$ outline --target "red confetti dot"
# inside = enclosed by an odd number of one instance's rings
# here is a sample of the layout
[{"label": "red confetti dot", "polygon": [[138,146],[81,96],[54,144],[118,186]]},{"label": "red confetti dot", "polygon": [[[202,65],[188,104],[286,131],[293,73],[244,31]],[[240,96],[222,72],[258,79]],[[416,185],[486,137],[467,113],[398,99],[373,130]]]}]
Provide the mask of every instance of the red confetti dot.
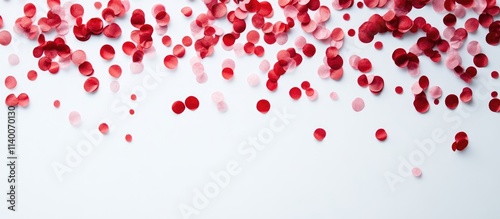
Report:
[{"label": "red confetti dot", "polygon": [[197,109],[198,109],[198,108],[200,104],[198,98],[197,98],[193,96],[188,96],[185,100],[185,104],[186,108],[190,109],[188,110],[193,110],[193,111]]},{"label": "red confetti dot", "polygon": [[34,16],[36,13],[36,9],[35,5],[31,3],[27,3],[24,7],[24,12],[25,16],[30,18],[34,17]]},{"label": "red confetti dot", "polygon": [[300,99],[300,98],[302,94],[302,90],[301,92],[300,88],[296,87],[292,87],[289,92],[290,97],[294,100],[296,100]]},{"label": "red confetti dot", "polygon": [[122,32],[122,31],[119,25],[115,23],[112,23],[103,28],[103,33],[104,35],[109,38],[117,38],[121,36]]},{"label": "red confetti dot", "polygon": [[131,142],[132,140],[132,135],[128,134],[126,134],[125,139],[127,142]]},{"label": "red confetti dot", "polygon": [[101,57],[106,60],[110,60],[114,58],[115,52],[114,48],[110,45],[108,44],[106,44],[101,47],[100,52]]},{"label": "red confetti dot", "polygon": [[268,112],[269,111],[271,106],[269,101],[264,99],[262,99],[258,101],[256,107],[258,111],[264,114]]},{"label": "red confetti dot", "polygon": [[497,91],[493,91],[492,93],[491,91],[491,97],[496,98],[498,96],[498,92]]},{"label": "red confetti dot", "polygon": [[469,33],[475,32],[478,29],[479,25],[479,21],[475,18],[471,18],[469,19],[465,22],[464,27]]},{"label": "red confetti dot", "polygon": [[121,76],[122,72],[122,68],[118,65],[111,65],[108,70],[109,74],[113,77],[115,78],[119,78]]},{"label": "red confetti dot", "polygon": [[137,95],[136,94],[132,94],[130,98],[132,98],[130,99],[134,101],[137,100]]},{"label": "red confetti dot", "polygon": [[326,136],[326,131],[322,128],[318,128],[314,131],[313,135],[314,137],[317,141],[323,141]]},{"label": "red confetti dot", "polygon": [[222,71],[222,75],[224,79],[229,80],[233,78],[234,74],[234,73],[233,69],[229,68],[224,68]]},{"label": "red confetti dot", "polygon": [[488,64],[488,57],[484,54],[482,53],[478,53],[480,54],[475,55],[473,59],[474,64],[478,67],[486,67]]},{"label": "red confetti dot", "polygon": [[184,16],[189,17],[191,16],[193,12],[191,8],[186,6],[187,7],[183,7],[181,10],[181,12]]},{"label": "red confetti dot", "polygon": [[171,46],[172,42],[171,37],[167,35],[166,35],[162,37],[162,44],[166,46],[167,47]]},{"label": "red confetti dot", "polygon": [[301,88],[304,90],[311,88],[310,87],[310,82],[307,81],[303,81],[301,84]]},{"label": "red confetti dot", "polygon": [[349,29],[347,33],[348,33],[348,36],[353,37],[356,33],[357,32],[353,29]]},{"label": "red confetti dot", "polygon": [[496,71],[492,71],[491,73],[491,77],[494,79],[498,79],[499,77],[499,73]]},{"label": "red confetti dot", "polygon": [[467,87],[464,87],[460,95],[460,100],[465,103],[471,102],[472,98],[473,93],[471,88]]},{"label": "red confetti dot", "polygon": [[381,93],[384,87],[384,81],[382,77],[378,76],[374,76],[373,79],[373,80],[369,86],[370,91],[375,94]]},{"label": "red confetti dot", "polygon": [[350,14],[349,13],[345,13],[343,16],[343,18],[345,21],[349,21],[350,19]]},{"label": "red confetti dot", "polygon": [[395,91],[397,94],[402,94],[403,92],[403,88],[400,86],[396,86]]},{"label": "red confetti dot", "polygon": [[130,115],[134,115],[135,114],[135,110],[131,109],[130,108],[129,113]]},{"label": "red confetti dot", "polygon": [[182,44],[187,47],[191,46],[193,42],[191,38],[192,37],[186,36],[185,35],[182,39]]},{"label": "red confetti dot", "polygon": [[493,112],[500,112],[500,99],[494,98],[490,100],[489,105],[489,109]]},{"label": "red confetti dot", "polygon": [[103,29],[104,28],[102,19],[98,18],[92,18],[88,20],[86,26],[89,32],[93,34],[98,35],[102,33]]},{"label": "red confetti dot", "polygon": [[179,44],[178,44],[174,46],[173,51],[173,55],[179,58],[185,57],[184,56],[186,51],[184,46],[183,46]]},{"label": "red confetti dot", "polygon": [[27,76],[30,81],[34,81],[36,80],[38,75],[36,71],[34,70],[30,70],[29,72],[28,70]]},{"label": "red confetti dot", "polygon": [[11,33],[5,30],[1,30],[3,31],[0,31],[0,45],[6,46],[10,44],[12,40],[12,35],[10,34]]},{"label": "red confetti dot", "polygon": [[429,103],[424,93],[422,93],[420,94],[415,96],[415,99],[413,103],[414,106],[418,113],[424,113],[428,111],[430,107]]},{"label": "red confetti dot", "polygon": [[97,78],[93,77],[89,77],[84,83],[84,90],[87,92],[91,93],[96,92],[99,86],[99,80]]},{"label": "red confetti dot", "polygon": [[27,107],[25,106],[29,105],[29,97],[26,93],[22,93],[20,94],[19,94],[17,98],[18,100],[18,105],[22,107]]},{"label": "red confetti dot", "polygon": [[458,132],[455,136],[455,140],[453,144],[452,145],[452,150],[454,151],[456,150],[461,151],[465,149],[468,145],[468,137],[466,133],[462,131],[460,132]]},{"label": "red confetti dot", "polygon": [[358,67],[359,71],[360,71],[364,73],[370,72],[372,68],[372,64],[371,63],[368,59],[364,58],[363,58],[358,61]]},{"label": "red confetti dot", "polygon": [[310,57],[314,56],[315,52],[316,54],[316,50],[315,46],[309,43],[307,43],[307,45],[306,43],[302,49],[305,56]]},{"label": "red confetti dot", "polygon": [[85,61],[79,65],[78,68],[81,74],[85,76],[91,76],[94,72],[94,70],[92,64],[89,62]]},{"label": "red confetti dot", "polygon": [[445,99],[445,104],[448,108],[453,110],[454,108],[455,110],[458,105],[459,101],[459,100],[457,96],[453,94],[448,95]]},{"label": "red confetti dot", "polygon": [[55,100],[53,103],[53,105],[55,108],[59,108],[60,106],[60,101],[59,100]]},{"label": "red confetti dot", "polygon": [[450,13],[446,15],[443,18],[443,22],[446,26],[451,27],[449,26],[454,26],[456,23],[457,19],[455,15]]},{"label": "red confetti dot", "polygon": [[383,129],[378,129],[375,134],[376,138],[380,141],[385,141],[387,137],[387,134],[385,130]]},{"label": "red confetti dot", "polygon": [[84,13],[84,9],[82,5],[81,4],[75,3],[76,4],[72,4],[70,8],[70,14],[75,18],[81,17]]},{"label": "red confetti dot", "polygon": [[424,75],[425,76],[422,76],[420,77],[418,82],[420,87],[424,90],[428,88],[430,83],[428,77]]},{"label": "red confetti dot", "polygon": [[164,61],[164,65],[169,69],[173,69],[177,68],[178,62],[178,58],[176,56],[172,55],[167,55],[166,57],[165,55]]},{"label": "red confetti dot", "polygon": [[7,106],[17,106],[18,104],[18,99],[15,94],[11,94],[7,95],[7,96],[5,100],[5,102]]},{"label": "red confetti dot", "polygon": [[101,123],[98,128],[101,133],[103,134],[107,134],[109,131],[109,126],[105,123]]},{"label": "red confetti dot", "polygon": [[380,41],[376,41],[374,45],[375,49],[380,50],[383,48],[383,43]]},{"label": "red confetti dot", "polygon": [[13,76],[7,76],[5,79],[5,84],[6,88],[10,89],[14,89],[17,85],[17,81],[15,77]]},{"label": "red confetti dot", "polygon": [[172,109],[175,114],[180,114],[184,111],[186,107],[184,103],[185,102],[179,101],[175,101],[172,105]]}]

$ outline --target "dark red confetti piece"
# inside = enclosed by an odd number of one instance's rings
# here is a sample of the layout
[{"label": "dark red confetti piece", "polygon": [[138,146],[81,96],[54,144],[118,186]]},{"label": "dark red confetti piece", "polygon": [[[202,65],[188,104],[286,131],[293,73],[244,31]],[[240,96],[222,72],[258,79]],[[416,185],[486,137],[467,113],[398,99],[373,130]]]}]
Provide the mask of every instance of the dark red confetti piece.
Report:
[{"label": "dark red confetti piece", "polygon": [[402,94],[403,92],[403,88],[400,86],[396,86],[395,91],[397,94]]},{"label": "dark red confetti piece", "polygon": [[316,50],[315,46],[309,43],[307,43],[307,45],[306,43],[302,49],[305,56],[310,57],[314,56],[316,52]]},{"label": "dark red confetti piece", "polygon": [[323,141],[326,136],[326,131],[322,128],[318,128],[314,131],[313,135],[314,137],[317,141]]},{"label": "dark red confetti piece", "polygon": [[172,105],[172,111],[176,114],[180,114],[184,111],[186,107],[184,103],[185,102],[179,101],[175,101]]},{"label": "dark red confetti piece", "polygon": [[496,71],[492,71],[491,73],[491,77],[494,79],[498,79],[499,77],[499,73]]},{"label": "dark red confetti piece", "polygon": [[448,95],[445,99],[445,104],[448,108],[454,110],[452,109],[456,109],[459,103],[459,99],[456,95],[452,94]]},{"label": "dark red confetti piece", "polygon": [[476,55],[475,55],[473,59],[474,64],[478,67],[480,68],[485,67],[488,65],[488,58],[485,54],[481,53],[480,53]]},{"label": "dark red confetti piece", "polygon": [[258,111],[264,114],[268,112],[269,111],[271,106],[268,100],[262,99],[258,101],[256,107]]},{"label": "dark red confetti piece", "polygon": [[198,109],[198,108],[200,104],[198,98],[197,98],[193,96],[188,96],[185,100],[185,104],[186,108],[190,109],[188,110],[193,110],[193,111],[197,109]]},{"label": "dark red confetti piece", "polygon": [[500,112],[500,99],[494,98],[490,100],[489,105],[489,109],[493,112]]},{"label": "dark red confetti piece", "polygon": [[413,103],[414,106],[417,111],[417,112],[421,113],[425,113],[429,110],[430,106],[428,101],[424,93],[422,93],[420,94],[415,96],[415,99]]},{"label": "dark red confetti piece", "polygon": [[290,97],[294,100],[296,100],[300,99],[300,98],[302,94],[302,90],[301,92],[300,88],[296,87],[292,87],[289,92]]},{"label": "dark red confetti piece", "polygon": [[371,71],[372,67],[372,66],[371,62],[367,59],[365,58],[363,58],[358,61],[358,67],[359,71],[364,72],[362,73],[367,73]]},{"label": "dark red confetti piece", "polygon": [[385,130],[383,129],[378,129],[375,134],[376,138],[380,141],[385,141],[387,137],[387,134]]}]

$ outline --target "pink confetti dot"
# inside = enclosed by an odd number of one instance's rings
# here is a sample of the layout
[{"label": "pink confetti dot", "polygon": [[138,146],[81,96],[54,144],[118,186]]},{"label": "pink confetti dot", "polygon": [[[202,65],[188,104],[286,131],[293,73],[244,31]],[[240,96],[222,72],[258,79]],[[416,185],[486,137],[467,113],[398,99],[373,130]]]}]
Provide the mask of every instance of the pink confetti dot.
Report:
[{"label": "pink confetti dot", "polygon": [[422,173],[421,169],[420,169],[416,167],[415,167],[410,171],[412,171],[412,175],[416,177],[420,177],[422,174]]},{"label": "pink confetti dot", "polygon": [[335,101],[338,100],[338,94],[335,92],[331,92],[330,94],[330,98]]},{"label": "pink confetti dot", "polygon": [[80,113],[76,112],[77,111],[72,111],[71,113],[70,111],[69,117],[69,121],[72,126],[79,126],[81,122],[81,117]]},{"label": "pink confetti dot", "polygon": [[10,75],[5,78],[5,84],[6,88],[10,89],[14,89],[17,85],[17,81],[15,77]]},{"label": "pink confetti dot", "polygon": [[216,104],[216,105],[219,112],[223,113],[227,111],[228,109],[227,103],[225,101],[221,101]]},{"label": "pink confetti dot", "polygon": [[355,112],[359,112],[363,110],[365,106],[364,100],[363,99],[358,97],[359,98],[355,98],[352,103],[352,107]]},{"label": "pink confetti dot", "polygon": [[260,82],[260,79],[258,75],[254,73],[251,74],[247,77],[247,81],[249,85],[253,87],[257,86]]},{"label": "pink confetti dot", "polygon": [[19,64],[20,60],[19,61],[19,56],[15,54],[10,54],[8,57],[8,61],[10,65],[14,66]]}]

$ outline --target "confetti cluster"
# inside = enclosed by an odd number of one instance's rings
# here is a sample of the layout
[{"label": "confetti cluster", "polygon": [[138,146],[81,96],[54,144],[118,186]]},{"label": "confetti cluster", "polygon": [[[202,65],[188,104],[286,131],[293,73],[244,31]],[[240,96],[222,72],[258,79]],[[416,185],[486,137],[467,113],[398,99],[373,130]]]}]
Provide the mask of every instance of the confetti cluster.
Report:
[{"label": "confetti cluster", "polygon": [[[500,20],[494,20],[500,12],[495,0],[364,0],[356,3],[352,0],[333,0],[327,6],[318,0],[278,0],[276,9],[269,1],[249,0],[202,0],[207,9],[197,14],[187,5],[179,12],[168,10],[163,4],[157,4],[150,9],[132,8],[128,0],[112,0],[94,3],[94,7],[102,16],[84,20],[85,8],[79,3],[61,4],[60,0],[46,0],[47,13],[37,18],[37,7],[31,3],[25,4],[21,16],[16,19],[13,30],[0,30],[0,44],[7,47],[15,37],[36,41],[38,45],[30,51],[37,62],[38,69],[27,71],[27,78],[31,81],[36,81],[39,72],[58,73],[61,68],[75,68],[85,79],[81,91],[98,95],[101,80],[94,73],[93,64],[88,60],[86,51],[72,48],[76,45],[68,45],[66,38],[74,38],[82,42],[91,41],[94,36],[103,35],[108,38],[121,41],[121,49],[108,44],[100,45],[99,55],[105,61],[113,60],[116,53],[122,52],[130,57],[130,63],[111,64],[108,68],[109,77],[119,79],[128,67],[132,73],[140,73],[144,70],[143,59],[147,54],[155,54],[154,40],[160,41],[164,47],[172,47],[171,54],[162,54],[164,67],[171,70],[176,69],[188,50],[196,51],[196,57],[190,57],[191,69],[199,84],[205,83],[208,79],[203,60],[213,55],[217,46],[241,56],[255,56],[263,59],[258,66],[259,71],[267,73],[265,86],[269,92],[278,92],[280,77],[285,77],[300,65],[305,58],[323,59],[323,64],[316,67],[319,78],[340,81],[347,69],[360,73],[355,83],[376,95],[384,91],[385,83],[383,77],[374,73],[371,59],[354,55],[343,57],[342,50],[345,36],[367,44],[372,43],[379,34],[389,34],[399,39],[409,35],[420,36],[415,42],[410,42],[408,48],[398,48],[393,51],[388,63],[407,70],[408,74],[419,78],[411,87],[414,109],[420,113],[427,113],[431,107],[430,101],[438,106],[442,96],[446,107],[453,111],[460,104],[471,103],[474,91],[466,85],[460,94],[445,94],[441,87],[431,82],[427,76],[421,74],[419,70],[420,60],[427,58],[433,62],[447,67],[451,74],[461,79],[465,85],[473,82],[480,69],[488,66],[490,59],[482,52],[480,40],[494,47],[500,43]],[[326,24],[334,10],[338,12],[354,7],[374,9],[369,19],[359,24],[358,28],[346,30],[339,27],[330,27]],[[176,43],[167,33],[169,24],[175,19],[194,18],[189,27],[192,35],[184,36]],[[314,101],[321,94],[307,81],[303,81],[290,88],[284,88],[292,100],[298,101],[304,92],[309,100]],[[427,22],[424,17],[409,17],[409,11],[431,6],[441,18],[446,28],[441,30]],[[200,100],[193,95],[172,103],[171,109],[174,114],[183,114],[186,108],[193,111],[200,107]],[[222,62],[219,78],[229,82],[236,76],[236,62],[228,57]],[[295,47],[282,48],[275,54],[268,55],[269,60],[264,58],[268,45],[285,45],[292,30],[299,31],[304,34],[293,40]],[[29,95],[24,93],[5,95],[5,105],[27,107],[29,103]],[[219,112],[226,112],[228,108],[223,92],[215,91],[211,98]],[[468,144],[468,135],[461,131],[456,137],[452,149],[462,151]],[[500,112],[500,100],[496,91],[492,91],[488,107],[493,112]],[[256,102],[256,110],[263,114],[270,112],[271,104],[266,98]],[[365,107],[364,99],[357,97],[352,102],[352,110],[360,113]],[[10,90],[18,86],[15,76],[10,75],[5,78],[5,87]],[[465,44],[466,40],[480,28],[487,29],[487,34]],[[69,114],[69,122],[76,127],[81,121],[81,115],[75,111]],[[312,136],[319,141],[324,141],[327,131],[318,127]],[[250,74],[247,79],[249,86],[258,86],[261,78],[256,74]],[[386,141],[387,132],[381,128],[375,131],[376,140]],[[467,13],[475,13],[475,17],[466,20],[463,27],[457,26],[457,19],[464,18]],[[102,135],[112,131],[105,122],[97,126]],[[275,13],[284,13],[286,20],[272,22],[271,19]],[[19,56],[11,54],[8,61],[12,65],[19,64]],[[121,85],[115,80],[109,88],[116,93]],[[231,24],[232,29],[226,30],[216,25],[223,22]],[[377,41],[373,43],[375,49],[382,50],[385,43]],[[122,33],[123,24],[135,28],[129,33]],[[464,66],[461,59],[470,59],[475,66]],[[401,85],[394,88],[395,94],[401,94],[405,91]],[[463,57],[458,53],[463,47],[471,57]],[[318,51],[317,44],[325,44],[329,47],[324,51]],[[338,100],[338,94],[334,92],[328,94],[332,100]],[[351,15],[345,12],[342,19],[349,22]],[[146,14],[149,10],[154,20],[148,22]],[[500,75],[494,70],[490,76],[496,80]],[[55,99],[53,106],[59,109],[61,101]],[[131,143],[133,137],[128,133],[124,139]],[[413,169],[413,175],[420,176],[420,169]],[[46,37],[53,33],[57,34],[52,40]],[[130,15],[126,22],[121,18]],[[4,27],[0,16],[0,28]],[[134,93],[130,99],[137,100]],[[130,109],[130,116],[136,112]]]}]

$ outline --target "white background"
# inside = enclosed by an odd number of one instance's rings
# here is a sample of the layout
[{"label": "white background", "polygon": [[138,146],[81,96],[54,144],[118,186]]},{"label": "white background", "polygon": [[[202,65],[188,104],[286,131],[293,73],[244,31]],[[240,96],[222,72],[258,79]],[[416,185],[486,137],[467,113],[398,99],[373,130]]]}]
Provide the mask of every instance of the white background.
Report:
[{"label": "white background", "polygon": [[[14,33],[11,45],[1,48],[0,61],[2,80],[8,75],[15,75],[19,84],[12,92],[1,86],[2,99],[6,94],[26,92],[30,97],[30,107],[18,109],[18,203],[16,213],[8,212],[6,204],[1,205],[0,218],[78,218],[182,218],[179,207],[182,203],[192,207],[193,189],[201,189],[212,181],[209,173],[223,170],[228,162],[234,160],[240,164],[241,171],[195,218],[301,218],[500,218],[500,195],[498,115],[488,109],[489,93],[500,86],[498,81],[491,79],[490,72],[500,66],[494,60],[499,51],[483,42],[486,30],[481,28],[467,40],[477,39],[490,59],[490,66],[479,71],[471,86],[475,92],[472,104],[461,104],[453,112],[444,106],[444,98],[426,114],[419,114],[413,109],[410,87],[417,79],[395,66],[390,57],[396,47],[409,48],[423,32],[395,40],[388,34],[378,35],[374,38],[385,43],[382,51],[374,50],[373,43],[365,45],[347,36],[341,54],[344,58],[344,77],[339,81],[319,79],[316,71],[322,60],[326,46],[308,35],[307,40],[317,46],[318,51],[313,59],[306,58],[300,67],[282,77],[277,92],[271,93],[265,87],[266,74],[259,71],[258,65],[262,59],[252,56],[236,57],[232,51],[223,51],[219,44],[213,56],[203,61],[209,78],[206,84],[197,84],[188,59],[196,54],[191,46],[175,71],[167,71],[163,66],[163,57],[172,51],[161,44],[161,37],[154,33],[157,57],[144,59],[146,70],[141,74],[131,74],[127,68],[132,59],[121,52],[121,44],[129,39],[131,11],[136,8],[144,9],[149,24],[155,23],[150,11],[155,1],[131,1],[131,9],[125,17],[117,20],[124,33],[118,40],[109,40],[102,36],[93,36],[85,43],[77,41],[71,33],[66,36],[71,49],[84,49],[102,84],[96,94],[87,94],[83,89],[84,78],[73,65],[55,75],[39,71],[38,79],[32,83],[26,77],[26,71],[37,68],[37,60],[30,54],[36,43]],[[265,129],[275,116],[273,112],[263,115],[255,109],[256,102],[263,98],[269,99],[273,110],[282,111],[284,107],[296,117],[250,162],[237,151],[238,145]],[[441,129],[445,140],[436,143],[436,149],[417,166],[423,170],[422,178],[407,177],[392,190],[384,175],[390,172],[397,174],[399,165],[420,150],[416,142],[430,139]],[[75,149],[79,143],[86,141],[85,132],[94,131],[102,121],[112,124],[109,134],[76,166],[59,181],[51,166],[56,162],[64,164],[69,150]],[[421,56],[421,72],[430,78],[431,85],[440,85],[446,94],[458,94],[466,84],[444,66],[444,58],[438,65]],[[201,1],[163,1],[172,19],[167,34],[172,36],[174,44],[190,32],[188,25],[196,17],[186,18],[179,12],[183,6],[192,6],[195,15],[206,11]],[[371,59],[373,66],[372,74],[381,75],[385,81],[385,90],[378,96],[357,85],[356,80],[360,73],[349,66],[347,60],[352,53]],[[340,12],[333,11],[327,28],[355,29],[373,13],[386,11],[354,8]],[[1,1],[0,10],[6,29],[11,31],[16,18],[22,16],[23,5],[29,1]],[[310,101],[304,96],[297,102],[288,97],[288,89],[299,84],[307,79],[319,93],[317,101]],[[197,96],[202,104],[198,110],[176,115],[171,111],[171,104],[190,95]],[[147,90],[135,103],[128,99],[148,75],[161,75],[162,80],[155,89]],[[112,79],[107,72],[108,65],[118,63],[124,68],[119,94],[112,93],[108,87]],[[273,64],[277,50],[292,47],[295,37],[306,34],[296,26],[291,32],[288,43],[284,46],[260,44],[266,48],[266,57]],[[423,16],[442,32],[442,14],[437,14],[429,7],[411,12],[410,17]],[[451,150],[454,134],[462,130],[468,132],[470,143],[466,150],[458,153]],[[233,81],[225,81],[220,75],[222,59],[233,57],[237,62]],[[209,96],[215,91],[223,91],[230,110],[220,114]],[[103,61],[99,55],[99,47],[105,43],[113,45],[117,53],[112,61]],[[81,1],[85,8],[84,21],[100,14],[89,1]],[[82,123],[78,128],[69,125],[68,114],[75,110],[82,114]],[[351,108],[351,101],[361,96],[367,104],[363,112],[355,113]],[[256,87],[247,86],[246,77],[251,73],[258,73],[262,83]],[[312,134],[320,126],[328,132],[324,142],[317,142]],[[386,128],[389,139],[380,143],[373,135],[378,128]],[[7,168],[1,165],[0,191],[6,191]],[[18,54],[22,60],[18,66],[9,66],[7,56],[12,53]],[[47,11],[45,1],[37,1],[37,19]],[[284,20],[282,10],[273,2],[275,13],[272,21]],[[472,65],[472,56],[461,50],[464,66]],[[227,20],[221,19],[215,23],[226,31],[230,30]],[[130,104],[137,112],[129,117],[123,107]],[[6,107],[1,107],[0,124],[6,124]],[[402,95],[396,95],[393,88],[400,85],[406,90]],[[330,91],[336,91],[340,97],[337,102],[329,98]],[[132,143],[127,143],[123,138],[128,132],[134,137]],[[3,155],[0,160],[6,161],[6,143],[2,140]],[[348,11],[352,18],[348,23],[341,18]],[[62,101],[58,110],[52,104],[57,99]],[[2,128],[1,140],[6,138],[6,129]],[[468,10],[466,18],[477,15]],[[331,0],[321,2],[331,8]],[[459,19],[457,26],[462,25],[465,19]],[[252,28],[248,17],[247,30]],[[244,34],[238,42],[244,42]]]}]

